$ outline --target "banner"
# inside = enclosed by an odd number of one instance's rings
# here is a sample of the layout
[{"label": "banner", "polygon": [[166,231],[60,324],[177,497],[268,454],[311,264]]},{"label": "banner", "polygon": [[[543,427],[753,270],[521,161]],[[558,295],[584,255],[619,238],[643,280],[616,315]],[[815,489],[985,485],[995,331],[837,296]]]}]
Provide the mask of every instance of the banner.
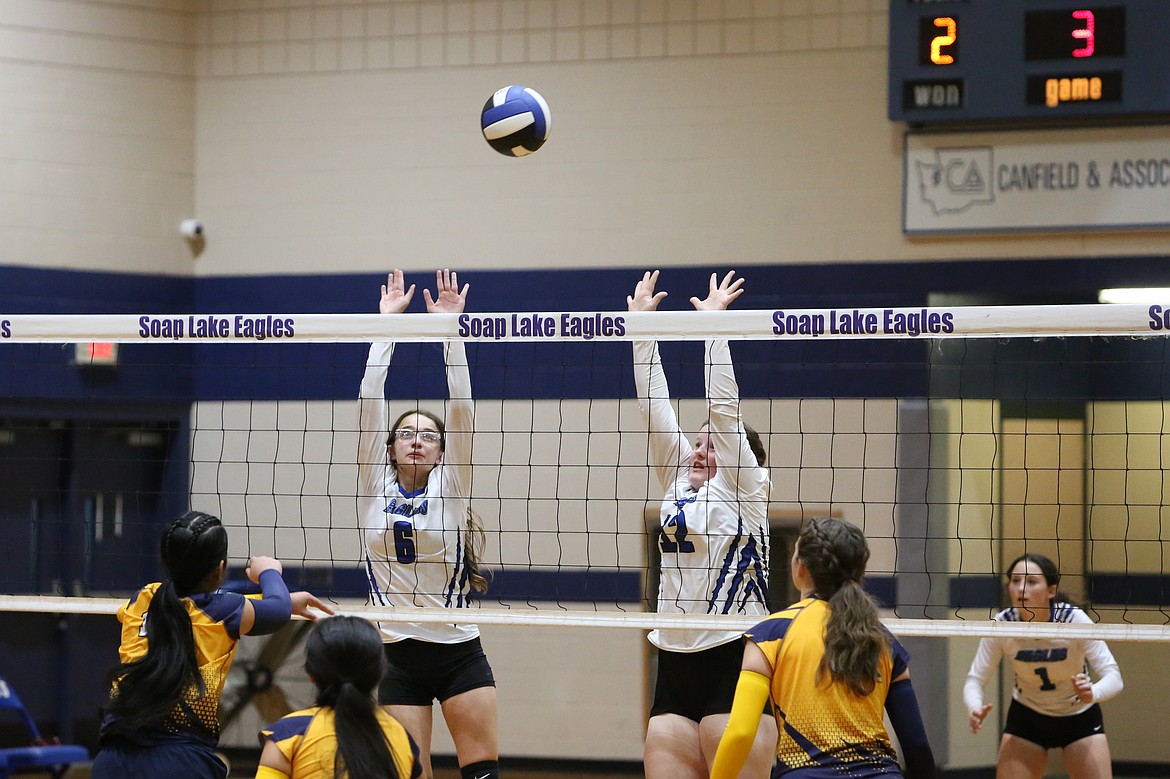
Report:
[{"label": "banner", "polygon": [[166,343],[345,342],[457,340],[471,342],[524,342],[743,339],[769,340],[989,338],[1016,336],[1170,336],[1170,300],[1161,303],[1145,304],[899,308],[855,308],[652,312],[575,312],[416,314],[142,314],[60,315],[0,314],[0,343]]},{"label": "banner", "polygon": [[903,231],[907,234],[941,234],[1022,231],[1073,231],[1170,227],[1170,127],[1150,127],[946,133],[906,133],[904,146]]}]

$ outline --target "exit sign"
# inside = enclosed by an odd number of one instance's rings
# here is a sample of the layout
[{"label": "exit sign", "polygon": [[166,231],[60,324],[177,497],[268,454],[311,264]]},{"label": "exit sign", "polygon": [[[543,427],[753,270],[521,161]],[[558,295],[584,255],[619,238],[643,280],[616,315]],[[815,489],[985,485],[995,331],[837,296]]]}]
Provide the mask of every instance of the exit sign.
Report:
[{"label": "exit sign", "polygon": [[79,365],[116,365],[118,361],[118,344],[114,342],[80,342],[75,344],[75,355],[74,362]]}]

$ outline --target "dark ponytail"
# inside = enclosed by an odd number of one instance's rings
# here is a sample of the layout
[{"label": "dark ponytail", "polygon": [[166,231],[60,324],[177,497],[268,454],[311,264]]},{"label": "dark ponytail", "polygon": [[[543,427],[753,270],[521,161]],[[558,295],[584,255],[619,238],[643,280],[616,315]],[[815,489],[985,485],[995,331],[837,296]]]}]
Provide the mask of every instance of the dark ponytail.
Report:
[{"label": "dark ponytail", "polygon": [[878,617],[876,605],[860,584],[870,555],[866,539],[858,528],[839,519],[812,519],[802,531],[798,541],[798,555],[813,579],[816,595],[829,601],[830,613],[825,632],[825,651],[817,672],[818,684],[828,675],[832,680],[842,682],[857,696],[866,696],[873,691],[879,676],[879,664],[882,656],[890,651],[888,639]]},{"label": "dark ponytail", "polygon": [[334,764],[333,779],[400,779],[392,750],[377,717],[378,709],[373,696],[384,672],[383,644],[377,629],[363,619],[351,616],[336,616],[321,620],[314,627],[307,640],[305,669],[317,687],[316,705],[333,709],[337,747]]},{"label": "dark ponytail", "polygon": [[190,617],[181,599],[217,586],[219,581],[208,581],[227,556],[227,534],[218,518],[201,512],[190,512],[171,523],[161,540],[160,552],[168,577],[155,592],[144,622],[148,650],[141,659],[119,664],[111,673],[112,694],[106,710],[115,720],[115,732],[160,726],[193,689],[200,697],[206,690],[199,667]]}]

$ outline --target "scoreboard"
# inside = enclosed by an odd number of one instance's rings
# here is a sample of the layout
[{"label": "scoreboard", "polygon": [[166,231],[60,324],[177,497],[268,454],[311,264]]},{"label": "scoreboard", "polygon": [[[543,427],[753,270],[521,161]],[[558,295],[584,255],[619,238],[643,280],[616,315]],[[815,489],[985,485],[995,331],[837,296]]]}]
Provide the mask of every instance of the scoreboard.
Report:
[{"label": "scoreboard", "polygon": [[1105,0],[1099,3],[1062,0],[890,0],[888,118],[913,124],[1026,121],[1058,124],[1071,117],[1079,121],[1124,117],[1170,121],[1170,0]]}]

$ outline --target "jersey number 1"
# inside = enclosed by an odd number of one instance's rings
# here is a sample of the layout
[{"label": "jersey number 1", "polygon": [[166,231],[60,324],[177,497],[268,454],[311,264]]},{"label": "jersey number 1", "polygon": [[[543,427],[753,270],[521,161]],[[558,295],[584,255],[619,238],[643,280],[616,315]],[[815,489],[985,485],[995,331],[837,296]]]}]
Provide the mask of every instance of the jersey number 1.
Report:
[{"label": "jersey number 1", "polygon": [[1046,667],[1039,667],[1034,669],[1034,673],[1039,676],[1042,682],[1040,689],[1044,691],[1048,691],[1056,689],[1056,685],[1050,680]]}]

